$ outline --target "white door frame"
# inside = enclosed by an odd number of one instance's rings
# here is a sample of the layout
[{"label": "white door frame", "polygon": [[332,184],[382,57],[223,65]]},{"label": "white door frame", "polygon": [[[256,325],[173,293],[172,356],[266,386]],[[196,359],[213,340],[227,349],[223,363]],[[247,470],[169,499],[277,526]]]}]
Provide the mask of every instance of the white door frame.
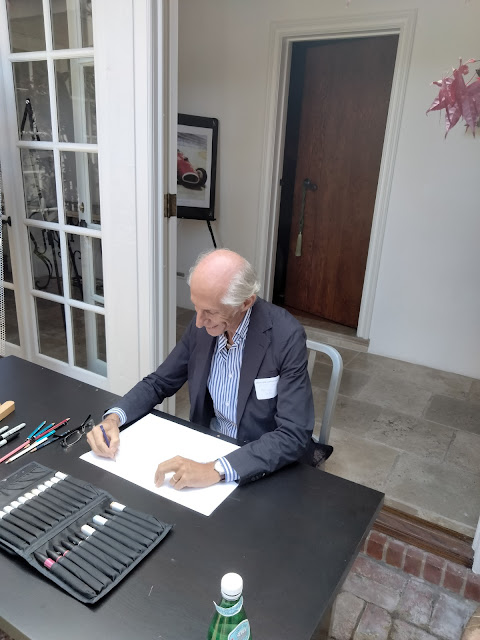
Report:
[{"label": "white door frame", "polygon": [[[165,100],[175,110],[174,125],[176,131],[176,79],[168,85],[171,93],[165,93],[165,84],[158,82],[157,73],[163,77],[165,63],[170,59],[168,48],[172,39],[176,43],[176,33],[169,39],[168,30],[176,27],[177,0],[92,0],[94,49],[62,51],[62,57],[94,55],[96,92],[102,239],[108,378],[40,354],[29,327],[35,317],[29,275],[19,251],[12,258],[21,347],[14,352],[29,360],[99,387],[123,394],[157,365],[172,344],[172,328],[165,318],[175,318],[175,286],[164,287],[164,282],[175,282],[176,266],[176,224],[167,224],[163,217],[163,195],[167,190],[175,150],[166,153],[157,138],[160,130],[172,138],[170,117],[165,119]],[[10,98],[10,106],[0,114],[1,155],[6,204],[10,211],[23,211],[23,187],[19,164],[16,110]],[[12,243],[27,245],[23,219],[12,215]],[[3,38],[3,76],[1,88],[5,86],[5,73],[11,74],[8,45]],[[100,230],[75,227],[71,232],[99,237]],[[172,14],[166,26],[158,29],[156,15],[164,26],[166,9]],[[1,0],[2,26],[6,25],[5,0]],[[44,60],[44,53],[25,56]],[[84,308],[84,303],[75,301],[75,307]],[[176,49],[171,58],[176,62]]]},{"label": "white door frame", "polygon": [[399,40],[377,190],[357,333],[359,337],[368,339],[370,331],[391,187],[392,183],[403,107],[414,37],[417,10],[327,19],[307,20],[272,23],[270,31],[266,117],[265,136],[258,227],[257,268],[264,285],[265,298],[272,299],[281,190],[280,181],[282,174],[289,85],[289,76],[292,44],[296,42],[398,34]]}]

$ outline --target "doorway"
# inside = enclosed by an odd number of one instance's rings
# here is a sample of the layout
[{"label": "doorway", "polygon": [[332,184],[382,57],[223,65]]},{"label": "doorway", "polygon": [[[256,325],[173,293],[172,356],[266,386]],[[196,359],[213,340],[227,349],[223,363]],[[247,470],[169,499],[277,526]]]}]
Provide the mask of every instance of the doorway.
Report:
[{"label": "doorway", "polygon": [[279,215],[273,296],[273,301],[298,312],[355,328],[358,324],[377,188],[398,44],[398,34],[368,37],[349,38],[293,43],[292,50],[282,178],[282,192]]}]

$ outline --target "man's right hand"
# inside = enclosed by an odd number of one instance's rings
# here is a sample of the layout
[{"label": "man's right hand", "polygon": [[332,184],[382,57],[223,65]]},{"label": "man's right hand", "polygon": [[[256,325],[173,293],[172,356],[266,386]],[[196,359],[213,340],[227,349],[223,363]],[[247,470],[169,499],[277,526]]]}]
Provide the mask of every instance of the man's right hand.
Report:
[{"label": "man's right hand", "polygon": [[[119,447],[120,440],[119,437],[119,432],[120,418],[115,412],[107,416],[87,434],[87,439],[90,446],[94,453],[100,456],[110,458],[114,458]],[[100,424],[102,424],[110,442],[108,447],[106,443],[101,429],[100,428]]]}]

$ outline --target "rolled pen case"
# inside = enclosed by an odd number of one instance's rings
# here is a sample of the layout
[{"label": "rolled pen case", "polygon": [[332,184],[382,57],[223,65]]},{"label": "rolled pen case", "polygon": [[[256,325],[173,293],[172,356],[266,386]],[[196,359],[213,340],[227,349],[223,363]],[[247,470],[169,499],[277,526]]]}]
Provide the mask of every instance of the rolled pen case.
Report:
[{"label": "rolled pen case", "polygon": [[[140,544],[144,548],[148,547],[151,543],[151,540],[143,535],[133,531],[124,526],[119,522],[112,519],[107,519],[99,515],[97,515],[92,518],[94,523],[105,527],[105,529],[112,529],[116,531],[127,538],[131,547],[130,540]],[[140,547],[138,550],[142,550]]]},{"label": "rolled pen case", "polygon": [[[22,520],[22,519],[11,513],[7,513],[5,517],[6,521],[16,526],[29,534],[33,535],[34,539],[42,535],[43,531]],[[0,511],[0,514],[5,512]]]},{"label": "rolled pen case", "polygon": [[[59,479],[54,476],[48,480],[61,492],[72,500],[80,503],[82,506],[86,504],[91,501],[91,497],[87,497],[74,489],[71,488]],[[49,486],[46,482],[47,486]]]},{"label": "rolled pen case", "polygon": [[109,533],[95,529],[88,525],[84,525],[81,527],[81,531],[86,534],[95,536],[98,539],[128,558],[129,558],[129,565],[132,560],[136,558],[138,554],[133,550],[115,539],[111,537]]},{"label": "rolled pen case", "polygon": [[[75,546],[74,544],[65,541],[61,541],[61,545],[68,550],[72,557],[77,557],[81,558],[92,566],[97,568],[100,574],[112,580],[120,573],[98,557],[86,550],[84,546],[80,545]],[[95,574],[97,578],[99,577]]]},{"label": "rolled pen case", "polygon": [[33,552],[35,557],[39,563],[54,574],[60,581],[69,586],[75,591],[86,598],[93,599],[96,595],[94,590],[73,575],[66,569],[51,559],[37,552]]},{"label": "rolled pen case", "polygon": [[11,532],[3,527],[0,520],[0,540],[6,541],[18,548],[24,550],[28,545],[28,543]]},{"label": "rolled pen case", "polygon": [[52,517],[57,517],[59,521],[64,519],[71,511],[64,511],[51,500],[41,494],[42,492],[37,489],[32,489],[31,492],[26,493],[25,496],[29,497],[31,494],[34,499],[35,497],[34,503],[36,507],[40,508],[45,512],[52,515]]},{"label": "rolled pen case", "polygon": [[[159,528],[158,522],[155,521],[153,517],[134,510],[120,503],[116,502],[110,502],[110,508],[115,511],[124,513],[144,522],[147,527],[149,524],[153,531],[158,532]],[[159,530],[162,531],[163,527]]]},{"label": "rolled pen case", "polygon": [[24,507],[27,511],[50,526],[52,526],[56,523],[60,521],[60,518],[55,518],[48,514],[43,512],[32,504],[29,499],[24,496],[19,496],[18,500]]},{"label": "rolled pen case", "polygon": [[39,529],[43,532],[45,532],[49,529],[48,525],[34,516],[27,512],[29,511],[24,509],[23,505],[17,501],[13,501],[10,505],[4,507],[4,511],[8,513],[12,513],[16,516],[22,520]]},{"label": "rolled pen case", "polygon": [[0,511],[0,527],[8,531],[29,544],[33,542],[36,538],[36,537],[26,532],[20,528],[13,524],[7,520],[8,516],[5,517],[5,513]]},{"label": "rolled pen case", "polygon": [[99,581],[93,577],[71,560],[62,554],[59,554],[50,550],[47,550],[47,555],[57,563],[62,566],[98,593],[103,589],[104,585]]},{"label": "rolled pen case", "polygon": [[61,488],[57,487],[54,483],[47,479],[43,484],[51,491],[56,493],[60,499],[70,505],[75,509],[80,509],[86,504],[83,500],[81,501],[75,499],[66,494]]},{"label": "rolled pen case", "polygon": [[44,497],[60,507],[65,511],[69,513],[72,513],[78,509],[78,507],[73,506],[66,501],[63,500],[62,494],[55,489],[42,484],[37,486],[37,490],[42,491],[44,495],[41,497]]},{"label": "rolled pen case", "polygon": [[110,509],[106,509],[105,512],[106,513],[105,517],[119,523],[124,527],[145,537],[152,542],[157,538],[158,534],[144,528],[135,523],[130,520],[125,518],[126,514],[120,513],[116,513]]},{"label": "rolled pen case", "polygon": [[[96,557],[110,567],[117,573],[121,573],[128,562],[125,565],[120,562],[110,555],[102,550],[100,546],[92,544],[92,541],[88,544],[88,540],[76,538],[73,536],[68,536],[70,542],[74,544],[78,548]],[[108,575],[107,571],[105,575]]]},{"label": "rolled pen case", "polygon": [[89,498],[96,497],[98,494],[94,491],[88,488],[85,484],[78,480],[74,478],[59,471],[54,475],[61,480],[63,480],[70,485],[72,485],[79,491]]}]

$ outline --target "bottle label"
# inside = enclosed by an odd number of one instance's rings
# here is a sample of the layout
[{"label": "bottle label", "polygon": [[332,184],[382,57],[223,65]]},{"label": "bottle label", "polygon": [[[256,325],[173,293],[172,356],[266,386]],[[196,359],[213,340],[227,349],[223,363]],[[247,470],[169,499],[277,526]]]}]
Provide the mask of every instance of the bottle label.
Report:
[{"label": "bottle label", "polygon": [[228,640],[250,640],[250,627],[248,619],[247,619],[238,624],[237,627],[228,634]]},{"label": "bottle label", "polygon": [[215,607],[218,613],[223,616],[227,617],[231,617],[239,613],[243,605],[243,596],[241,596],[237,603],[233,606],[229,608],[221,607],[214,602]]}]

